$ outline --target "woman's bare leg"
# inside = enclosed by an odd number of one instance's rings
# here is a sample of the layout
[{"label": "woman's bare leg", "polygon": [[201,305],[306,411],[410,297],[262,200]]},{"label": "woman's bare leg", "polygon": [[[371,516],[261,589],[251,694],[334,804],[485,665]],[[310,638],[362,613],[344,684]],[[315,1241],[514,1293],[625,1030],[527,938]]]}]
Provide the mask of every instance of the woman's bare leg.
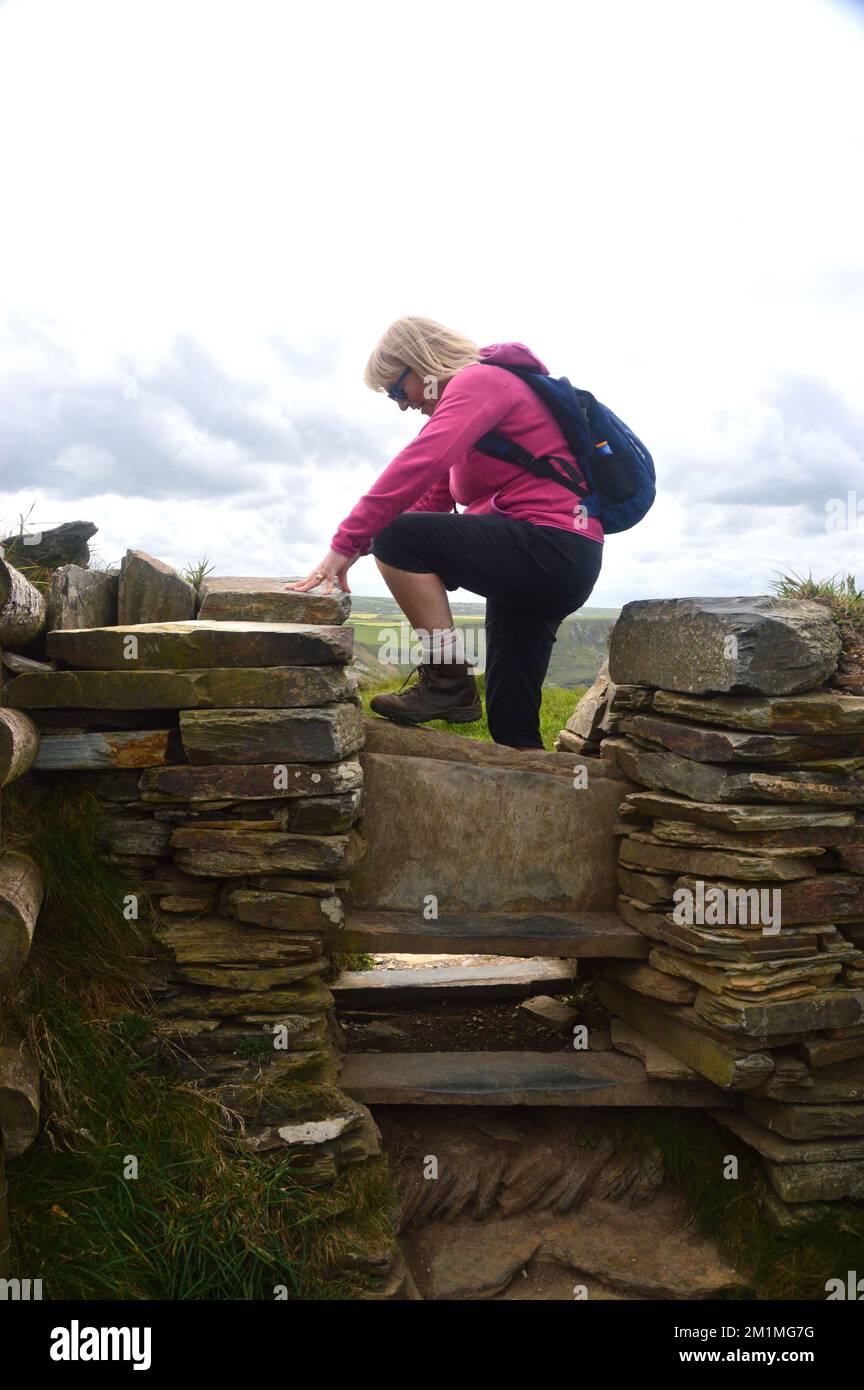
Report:
[{"label": "woman's bare leg", "polygon": [[433,573],[416,573],[398,569],[376,559],[376,563],[390,591],[416,632],[451,629],[454,625],[447,592],[440,577]]}]

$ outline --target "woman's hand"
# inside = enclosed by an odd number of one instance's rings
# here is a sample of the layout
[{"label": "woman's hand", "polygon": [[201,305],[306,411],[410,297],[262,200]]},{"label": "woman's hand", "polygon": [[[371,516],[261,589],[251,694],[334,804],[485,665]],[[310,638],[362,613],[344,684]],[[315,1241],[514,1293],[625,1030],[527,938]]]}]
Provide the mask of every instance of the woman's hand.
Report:
[{"label": "woman's hand", "polygon": [[323,584],[327,585],[324,590],[325,595],[332,594],[334,581],[344,593],[351,593],[347,578],[347,570],[359,559],[359,554],[350,558],[330,549],[315,569],[303,580],[294,581],[285,585],[285,589],[306,592]]}]

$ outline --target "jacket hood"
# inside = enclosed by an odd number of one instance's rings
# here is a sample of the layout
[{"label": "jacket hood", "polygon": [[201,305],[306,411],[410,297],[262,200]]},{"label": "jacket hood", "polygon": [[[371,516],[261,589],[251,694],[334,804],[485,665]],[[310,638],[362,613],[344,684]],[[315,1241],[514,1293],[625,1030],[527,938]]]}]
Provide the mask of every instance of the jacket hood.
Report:
[{"label": "jacket hood", "polygon": [[516,342],[509,342],[490,345],[479,349],[481,358],[486,362],[525,367],[548,376],[548,369],[542,361],[523,344]]}]

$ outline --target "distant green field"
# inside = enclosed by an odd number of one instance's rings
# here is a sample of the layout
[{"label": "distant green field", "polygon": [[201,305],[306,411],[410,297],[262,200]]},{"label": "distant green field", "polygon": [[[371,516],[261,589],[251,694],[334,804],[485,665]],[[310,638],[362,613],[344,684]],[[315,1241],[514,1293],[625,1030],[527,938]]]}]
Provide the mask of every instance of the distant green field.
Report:
[{"label": "distant green field", "polygon": [[[393,600],[356,596],[354,611],[347,621],[355,632],[355,656],[365,667],[371,681],[387,678],[397,668],[401,679],[419,659],[419,645],[414,632]],[[583,609],[563,621],[553,649],[545,686],[572,689],[592,683],[606,654],[608,635],[619,610],[605,609]],[[482,630],[485,619],[485,603],[453,605],[455,625],[466,631],[466,653],[471,662],[483,664]]]}]

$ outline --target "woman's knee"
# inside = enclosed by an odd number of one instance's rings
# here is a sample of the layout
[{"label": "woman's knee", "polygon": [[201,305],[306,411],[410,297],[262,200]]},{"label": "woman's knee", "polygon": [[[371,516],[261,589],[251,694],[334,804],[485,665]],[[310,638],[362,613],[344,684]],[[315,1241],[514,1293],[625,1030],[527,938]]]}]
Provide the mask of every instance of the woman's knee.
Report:
[{"label": "woman's knee", "polygon": [[409,536],[411,532],[410,519],[410,514],[401,514],[392,520],[378,532],[371,542],[371,552],[375,559],[387,564],[392,564],[398,568],[398,555]]}]

